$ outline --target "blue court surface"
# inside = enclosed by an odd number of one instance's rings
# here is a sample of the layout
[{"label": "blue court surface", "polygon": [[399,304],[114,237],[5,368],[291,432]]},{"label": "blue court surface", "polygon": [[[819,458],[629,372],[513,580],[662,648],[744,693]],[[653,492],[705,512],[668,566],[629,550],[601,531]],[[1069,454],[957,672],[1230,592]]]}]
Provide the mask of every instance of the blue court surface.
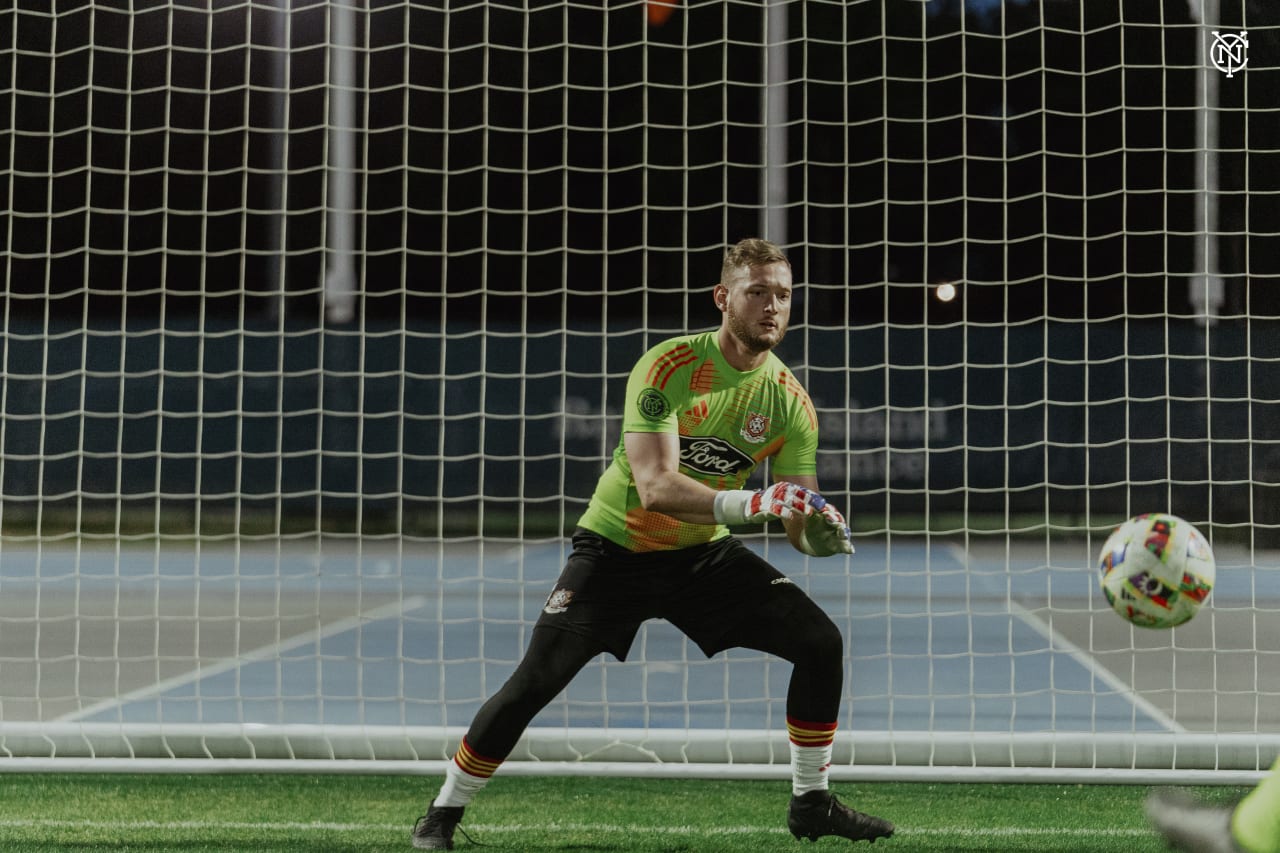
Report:
[{"label": "blue court surface", "polygon": [[[466,726],[483,700],[510,674],[565,557],[567,544],[407,544],[375,547],[139,548],[65,550],[6,548],[0,556],[0,586],[9,602],[36,595],[45,609],[62,607],[71,623],[89,618],[92,602],[102,604],[142,639],[117,626],[112,649],[80,648],[96,667],[116,666],[115,690],[80,699],[53,719],[90,721]],[[806,560],[776,540],[752,544],[808,591],[842,628],[848,649],[842,729],[981,732],[1118,732],[1170,730],[1181,725],[1086,650],[1086,643],[1057,632],[1057,616],[1127,631],[1102,603],[1088,556],[1047,565],[1043,554],[978,561],[962,548],[907,540],[861,543],[852,559]],[[651,621],[642,630],[626,662],[597,658],[533,725],[677,728],[776,728],[783,725],[789,663],[737,649],[708,660],[668,624]],[[1243,565],[1220,571],[1213,606],[1247,608],[1261,601],[1280,602],[1279,572]],[[203,637],[166,647],[164,634],[182,626],[184,612]],[[65,696],[75,686],[56,687],[59,669],[50,659],[41,689]],[[142,661],[155,676],[125,678],[123,662]],[[54,636],[56,620],[28,626]],[[2,622],[11,635],[22,623]]]}]

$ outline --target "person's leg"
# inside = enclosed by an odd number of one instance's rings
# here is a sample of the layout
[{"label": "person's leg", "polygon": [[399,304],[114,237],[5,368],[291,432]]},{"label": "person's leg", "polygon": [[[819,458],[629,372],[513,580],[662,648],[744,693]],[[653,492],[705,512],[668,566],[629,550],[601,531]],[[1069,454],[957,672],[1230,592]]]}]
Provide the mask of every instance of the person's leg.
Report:
[{"label": "person's leg", "polygon": [[828,788],[827,769],[830,765],[843,685],[843,638],[831,619],[807,596],[797,595],[794,604],[781,616],[762,615],[749,623],[738,626],[725,637],[726,647],[752,648],[779,657],[793,664],[786,702],[787,727],[791,748],[793,794],[798,795]]},{"label": "person's leg", "polygon": [[1269,773],[1252,792],[1235,806],[1201,801],[1185,790],[1178,788],[1162,788],[1153,790],[1146,799],[1145,810],[1151,823],[1172,849],[1194,853],[1280,853],[1280,760],[1276,760]]},{"label": "person's leg", "polygon": [[504,685],[482,705],[447,770],[446,780],[433,804],[448,807],[466,806],[483,787],[514,747],[532,719],[563,690],[588,661],[602,650],[598,642],[577,634],[537,625],[524,658]]},{"label": "person's leg", "polygon": [[466,807],[484,786],[513,748],[533,717],[556,696],[600,649],[600,643],[581,635],[537,624],[533,630],[530,644],[521,662],[506,683],[484,703],[447,768],[441,789],[414,827],[411,838],[414,848],[430,850],[452,850],[454,833]]},{"label": "person's leg", "polygon": [[734,645],[759,650],[780,657],[794,664],[786,704],[791,755],[792,795],[788,812],[788,828],[797,839],[834,835],[853,840],[870,840],[893,835],[893,823],[849,808],[829,791],[828,769],[831,762],[840,698],[842,693],[844,641],[837,627],[810,598],[797,590],[796,601],[790,608],[766,607],[725,637]]},{"label": "person's leg", "polygon": [[854,840],[892,836],[894,828],[890,822],[847,808],[827,788],[843,685],[845,643],[837,626],[808,595],[774,567],[735,539],[708,550],[708,555],[693,566],[693,592],[680,598],[683,604],[666,617],[695,640],[708,656],[732,647],[748,648],[780,657],[793,665],[785,704],[791,752],[792,793],[787,825],[796,838],[835,835]]},{"label": "person's leg", "polygon": [[1232,829],[1234,837],[1238,844],[1251,853],[1280,853],[1280,759],[1277,759],[1270,772],[1259,784],[1237,807],[1232,819]]},{"label": "person's leg", "polygon": [[[453,849],[452,836],[464,810],[513,749],[532,719],[563,689],[592,657],[604,651],[623,661],[645,614],[634,602],[649,585],[644,565],[631,572],[619,570],[628,554],[590,531],[579,530],[574,534],[572,552],[532,632],[529,648],[509,680],[482,705],[449,766],[440,792],[413,829],[413,844],[420,849]],[[607,575],[596,575],[598,566],[609,563]]]}]

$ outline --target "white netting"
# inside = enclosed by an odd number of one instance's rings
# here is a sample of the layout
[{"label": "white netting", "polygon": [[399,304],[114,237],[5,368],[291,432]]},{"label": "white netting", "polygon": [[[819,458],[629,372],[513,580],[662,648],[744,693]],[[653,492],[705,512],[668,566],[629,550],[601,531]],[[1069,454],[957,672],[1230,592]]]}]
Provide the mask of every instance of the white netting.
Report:
[{"label": "white netting", "polygon": [[[966,2],[418,3],[72,3],[0,11],[5,287],[0,398],[0,752],[33,760],[90,758],[89,767],[284,758],[306,768],[448,757],[475,710],[512,669],[566,552],[565,539],[617,438],[623,380],[636,356],[664,336],[717,323],[709,294],[725,244],[758,233],[786,244],[803,287],[783,356],[804,378],[821,413],[823,489],[851,512],[859,554],[849,563],[805,560],[769,536],[750,540],[812,592],[843,628],[850,649],[836,773],[1120,775],[1172,769],[1254,772],[1271,763],[1280,735],[1280,532],[1276,228],[1280,205],[1280,14],[1267,3]],[[627,663],[596,662],[540,716],[515,758],[600,772],[700,772],[712,765],[770,774],[785,767],[785,664],[738,651],[707,661],[665,623],[645,627]],[[1177,632],[1136,632],[1110,613],[1096,589],[1095,553],[1116,521],[1148,509],[1177,511],[1212,537],[1220,580],[1208,610]]]}]

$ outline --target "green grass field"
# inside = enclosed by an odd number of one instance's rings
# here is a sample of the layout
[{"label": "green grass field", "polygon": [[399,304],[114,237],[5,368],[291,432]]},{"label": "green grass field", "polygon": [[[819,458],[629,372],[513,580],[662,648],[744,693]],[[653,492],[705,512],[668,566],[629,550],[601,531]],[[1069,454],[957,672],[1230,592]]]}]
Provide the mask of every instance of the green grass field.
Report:
[{"label": "green grass field", "polygon": [[[778,782],[498,777],[468,811],[463,824],[480,848],[458,836],[458,849],[530,851],[712,851],[815,850],[856,849],[890,852],[1029,851],[1097,853],[1159,851],[1165,846],[1149,831],[1140,809],[1146,788],[1110,785],[999,785],[896,783],[835,785],[846,802],[895,821],[898,834],[871,847],[829,837],[815,844],[795,841],[784,829],[788,785]],[[409,849],[408,831],[439,783],[431,777],[251,775],[70,775],[16,774],[0,777],[0,851],[45,851],[329,851],[339,853]],[[1212,787],[1199,793],[1214,800],[1239,797],[1241,789]]]}]

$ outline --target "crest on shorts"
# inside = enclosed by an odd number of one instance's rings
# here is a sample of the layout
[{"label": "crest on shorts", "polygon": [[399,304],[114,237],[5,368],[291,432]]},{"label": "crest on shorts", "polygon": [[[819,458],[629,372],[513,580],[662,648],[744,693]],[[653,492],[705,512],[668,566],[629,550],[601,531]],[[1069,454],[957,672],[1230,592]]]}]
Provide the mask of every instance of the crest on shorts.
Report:
[{"label": "crest on shorts", "polygon": [[554,615],[565,612],[574,595],[574,591],[566,588],[557,588],[550,595],[543,609],[545,613]]},{"label": "crest on shorts", "polygon": [[759,413],[752,412],[748,414],[740,433],[743,438],[749,442],[757,444],[764,442],[769,430],[770,419]]}]

